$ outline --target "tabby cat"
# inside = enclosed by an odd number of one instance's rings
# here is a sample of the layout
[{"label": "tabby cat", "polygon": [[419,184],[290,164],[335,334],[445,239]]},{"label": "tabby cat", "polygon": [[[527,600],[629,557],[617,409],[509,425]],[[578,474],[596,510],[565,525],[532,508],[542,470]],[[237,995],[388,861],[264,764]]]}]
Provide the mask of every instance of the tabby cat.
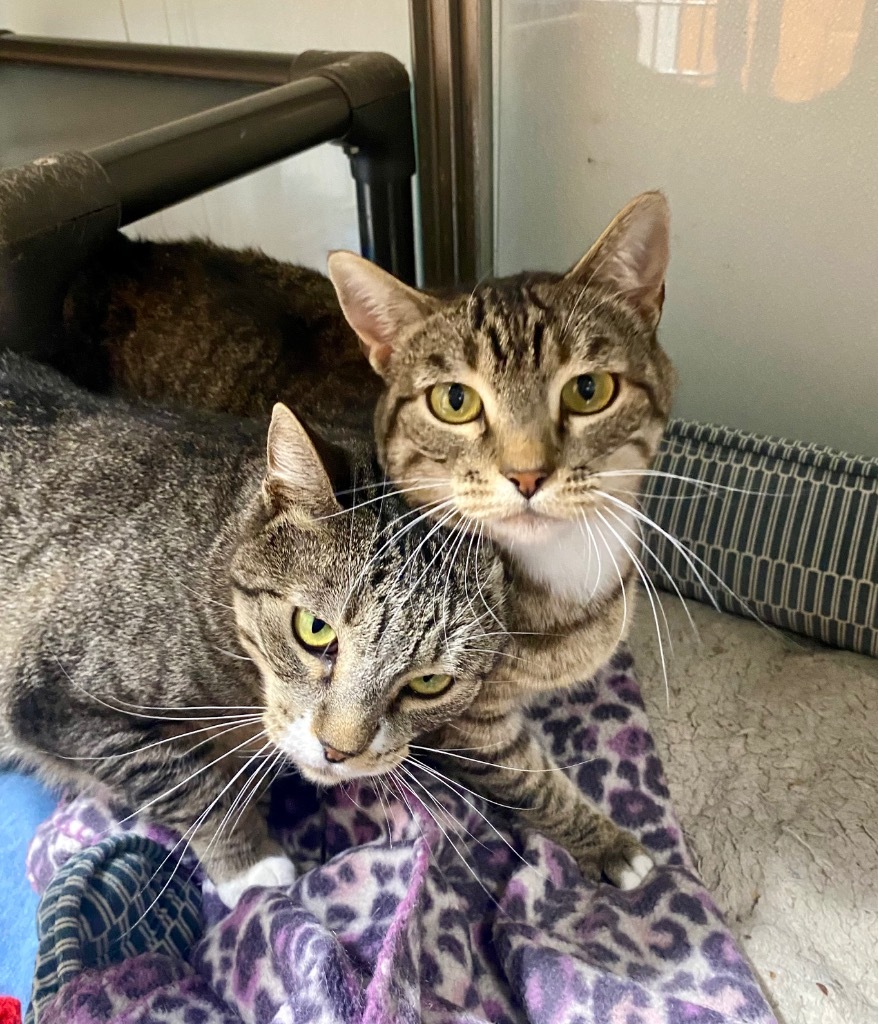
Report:
[{"label": "tabby cat", "polygon": [[[406,508],[392,492],[356,507],[362,494],[377,498],[370,449],[340,434],[313,438],[285,406],[275,407],[265,444],[264,426],[214,415],[138,409],[81,391],[55,372],[8,353],[0,355],[0,757],[35,770],[51,783],[104,787],[190,839],[226,902],[232,905],[249,885],[288,884],[294,868],[271,838],[250,798],[287,761],[320,785],[390,772],[407,757],[411,740],[465,714],[495,662],[502,638],[485,629],[474,583],[492,607],[503,608],[503,568],[487,550],[462,565],[443,559],[441,538],[419,522],[404,530]],[[437,590],[419,585],[426,574],[442,571],[444,585]],[[332,468],[340,494],[335,497],[327,469]]]},{"label": "tabby cat", "polygon": [[[483,538],[493,539],[505,552],[513,583],[507,598],[511,645],[476,703],[479,716],[446,726],[438,745],[482,747],[484,763],[462,761],[460,767],[495,798],[518,805],[533,799],[533,786],[521,773],[493,771],[485,762],[541,770],[548,760],[537,741],[517,727],[517,709],[535,693],[572,685],[594,673],[626,635],[639,571],[637,490],[657,451],[670,410],[676,374],[657,340],[669,254],[669,210],[661,193],[644,193],[622,210],[586,255],[566,274],[532,273],[480,283],[470,292],[444,299],[412,289],[354,253],[332,253],[328,268],[342,307],[384,389],[376,407],[375,428],[381,464],[409,502],[476,537],[476,552]],[[578,795],[566,777],[555,772],[537,792],[533,812],[543,830],[574,852],[588,871],[596,827],[602,849],[623,847],[629,864],[621,883],[634,885],[652,866],[646,851],[628,846],[606,826],[570,813]]]},{"label": "tabby cat", "polygon": [[[258,412],[277,397],[297,409],[320,408],[323,397],[352,422],[377,399],[375,430],[382,465],[408,502],[471,538],[455,546],[463,558],[491,538],[503,548],[513,585],[508,596],[509,648],[465,719],[451,723],[429,739],[439,748],[470,747],[474,755],[455,758],[455,767],[495,800],[518,807],[530,823],[568,848],[589,878],[605,874],[623,887],[635,886],[651,868],[651,860],[635,840],[592,809],[527,728],[522,713],[534,695],[588,678],[625,637],[636,591],[637,493],[667,421],[675,379],[671,364],[657,341],[669,247],[668,204],[659,193],[645,193],[626,207],[582,260],[566,274],[532,273],[479,283],[472,291],[444,298],[409,288],[354,253],[333,253],[328,265],[341,307],[377,376],[363,378],[353,357],[356,341],[337,326],[339,315],[320,276],[251,253],[234,254],[201,244],[122,243],[126,256],[89,270],[75,286],[66,305],[71,354],[90,337],[106,382],[138,395],[169,397],[195,405]],[[300,310],[316,296],[311,315],[287,319],[284,309]]]}]

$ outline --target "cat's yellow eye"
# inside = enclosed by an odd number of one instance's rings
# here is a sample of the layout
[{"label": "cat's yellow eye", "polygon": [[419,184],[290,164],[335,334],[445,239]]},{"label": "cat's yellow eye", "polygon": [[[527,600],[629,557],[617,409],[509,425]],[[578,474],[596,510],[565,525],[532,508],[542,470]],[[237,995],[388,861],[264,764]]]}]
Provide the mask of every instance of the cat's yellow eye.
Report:
[{"label": "cat's yellow eye", "polygon": [[452,382],[433,385],[428,394],[428,400],[431,411],[441,421],[452,424],[464,424],[474,420],[482,413],[482,400],[475,389],[459,382]]},{"label": "cat's yellow eye", "polygon": [[561,395],[562,406],[566,411],[575,415],[590,415],[601,411],[609,406],[618,393],[618,382],[615,375],[602,371],[596,371],[591,373],[581,374],[571,379],[564,385]]},{"label": "cat's yellow eye", "polygon": [[329,647],[336,639],[336,632],[330,625],[323,620],[316,617],[304,609],[298,608],[293,615],[293,631],[295,636],[305,647],[317,650],[323,650]]},{"label": "cat's yellow eye", "polygon": [[407,689],[412,693],[420,697],[436,697],[448,690],[454,680],[450,674],[436,673],[413,677],[407,681]]}]

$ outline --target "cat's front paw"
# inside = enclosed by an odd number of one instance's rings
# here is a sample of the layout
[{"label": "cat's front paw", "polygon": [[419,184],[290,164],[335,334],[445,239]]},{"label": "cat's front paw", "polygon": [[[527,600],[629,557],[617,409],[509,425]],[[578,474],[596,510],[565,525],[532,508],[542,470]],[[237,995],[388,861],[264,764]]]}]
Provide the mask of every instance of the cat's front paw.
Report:
[{"label": "cat's front paw", "polygon": [[621,890],[630,890],[638,887],[646,878],[654,867],[654,862],[642,845],[632,835],[618,828],[601,843],[600,847],[586,854],[581,865],[584,874],[596,882],[604,877]]},{"label": "cat's front paw", "polygon": [[271,855],[260,860],[244,871],[216,886],[218,895],[228,907],[234,908],[246,890],[254,887],[263,888],[287,888],[292,885],[296,877],[295,867],[289,859],[282,855]]}]

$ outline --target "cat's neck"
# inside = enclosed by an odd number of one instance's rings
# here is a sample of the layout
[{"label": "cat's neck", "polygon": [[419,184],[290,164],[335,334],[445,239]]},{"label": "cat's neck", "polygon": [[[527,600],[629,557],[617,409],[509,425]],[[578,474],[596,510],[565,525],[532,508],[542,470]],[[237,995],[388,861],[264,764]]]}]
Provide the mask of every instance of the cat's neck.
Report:
[{"label": "cat's neck", "polygon": [[639,543],[633,531],[636,525],[633,517],[622,514],[626,526],[614,523],[612,528],[596,516],[588,525],[572,522],[560,524],[557,529],[539,538],[508,542],[503,545],[517,572],[545,588],[557,599],[585,606],[620,589],[631,562],[631,553],[639,553]]}]

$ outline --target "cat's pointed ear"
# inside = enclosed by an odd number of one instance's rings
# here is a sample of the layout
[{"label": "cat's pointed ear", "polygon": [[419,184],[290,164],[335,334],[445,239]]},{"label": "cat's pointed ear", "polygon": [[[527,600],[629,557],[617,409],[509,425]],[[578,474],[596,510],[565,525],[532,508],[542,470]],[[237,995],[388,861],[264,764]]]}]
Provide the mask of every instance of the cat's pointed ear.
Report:
[{"label": "cat's pointed ear", "polygon": [[362,348],[374,370],[383,377],[394,349],[406,339],[439,305],[438,301],[404,284],[391,275],[364,258],[348,251],[334,251],[328,257],[328,274],[334,286],[345,318],[358,337]]},{"label": "cat's pointed ear", "polygon": [[297,417],[284,404],[276,403],[273,409],[267,442],[267,469],[263,485],[263,494],[274,511],[297,506],[310,515],[330,514],[338,509],[331,482],[321,459],[310,437]]},{"label": "cat's pointed ear", "polygon": [[664,284],[669,258],[669,238],[670,216],[667,200],[660,192],[646,192],[634,199],[620,212],[585,256],[568,273],[564,279],[604,287],[627,300],[653,329],[659,322],[664,298]]}]

